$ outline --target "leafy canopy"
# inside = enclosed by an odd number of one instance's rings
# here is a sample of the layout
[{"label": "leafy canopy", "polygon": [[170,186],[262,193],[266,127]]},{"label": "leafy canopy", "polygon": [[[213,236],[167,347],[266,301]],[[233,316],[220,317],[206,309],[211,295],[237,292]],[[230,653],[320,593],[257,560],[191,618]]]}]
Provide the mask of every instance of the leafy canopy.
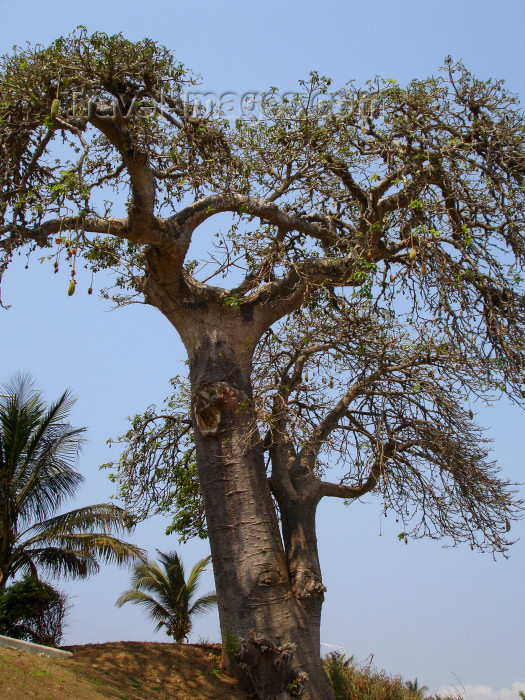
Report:
[{"label": "leafy canopy", "polygon": [[[440,75],[402,85],[377,79],[358,89],[353,83],[331,93],[330,81],[314,73],[285,101],[272,89],[266,97],[264,119],[231,121],[215,112],[189,108],[181,92],[194,79],[167,49],[149,40],[134,42],[81,29],[47,47],[30,47],[3,58],[0,74],[0,187],[2,206],[0,245],[5,270],[15,253],[41,250],[57,270],[66,262],[71,273],[70,293],[75,292],[75,267],[81,259],[93,273],[108,268],[115,269],[117,290],[105,293],[121,304],[137,298],[160,308],[190,345],[184,325],[199,318],[243,319],[248,330],[240,348],[254,368],[256,426],[269,459],[270,486],[278,502],[289,495],[334,496],[352,500],[380,488],[386,507],[408,519],[415,504],[420,517],[399,534],[448,535],[482,549],[505,551],[510,520],[519,515],[522,504],[488,459],[482,434],[470,417],[471,401],[505,395],[522,404],[525,372],[524,220],[525,126],[518,100],[497,80],[482,81],[448,58]],[[152,413],[135,424],[137,435],[130,435],[132,470],[142,450],[145,484],[170,453],[193,465],[183,399],[179,416],[160,423]],[[181,475],[165,495],[192,499],[196,517],[180,525],[200,531],[199,508],[193,487]],[[216,241],[199,260],[186,259],[206,223],[215,225]],[[330,452],[344,456],[339,483],[323,481]],[[152,462],[145,456],[144,445],[159,435],[160,447],[151,442]]]},{"label": "leafy canopy", "polygon": [[65,595],[48,584],[32,576],[26,576],[22,579],[8,586],[4,592],[0,594],[0,634],[47,646],[58,646],[62,640],[65,616],[68,610],[67,599]]}]

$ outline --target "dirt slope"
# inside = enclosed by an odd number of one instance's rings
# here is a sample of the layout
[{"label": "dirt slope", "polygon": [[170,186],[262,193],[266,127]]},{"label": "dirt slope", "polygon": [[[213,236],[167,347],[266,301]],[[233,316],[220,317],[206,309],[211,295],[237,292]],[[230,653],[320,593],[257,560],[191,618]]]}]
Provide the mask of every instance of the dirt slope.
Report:
[{"label": "dirt slope", "polygon": [[167,643],[137,642],[114,642],[110,643],[63,647],[74,654],[73,659],[49,659],[10,649],[0,649],[0,699],[5,700],[26,700],[31,697],[46,700],[108,700],[114,698],[125,700],[165,700],[169,699],[186,700],[246,700],[247,696],[231,678],[224,674],[221,668],[220,649],[218,645],[179,645]]}]

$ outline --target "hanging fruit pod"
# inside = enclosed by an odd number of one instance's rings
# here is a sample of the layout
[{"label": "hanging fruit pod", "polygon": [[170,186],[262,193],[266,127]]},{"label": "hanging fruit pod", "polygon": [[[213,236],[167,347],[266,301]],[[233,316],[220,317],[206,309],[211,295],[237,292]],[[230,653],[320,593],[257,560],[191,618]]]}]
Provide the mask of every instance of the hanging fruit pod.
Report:
[{"label": "hanging fruit pod", "polygon": [[58,98],[55,98],[52,103],[50,113],[51,117],[53,118],[57,117],[59,110],[60,103],[59,102]]},{"label": "hanging fruit pod", "polygon": [[415,260],[417,256],[417,252],[416,248],[412,247],[409,254],[410,260],[413,261]]},{"label": "hanging fruit pod", "polygon": [[68,296],[72,296],[75,293],[76,283],[74,279],[71,279],[69,283],[68,289],[67,294],[68,292]]}]

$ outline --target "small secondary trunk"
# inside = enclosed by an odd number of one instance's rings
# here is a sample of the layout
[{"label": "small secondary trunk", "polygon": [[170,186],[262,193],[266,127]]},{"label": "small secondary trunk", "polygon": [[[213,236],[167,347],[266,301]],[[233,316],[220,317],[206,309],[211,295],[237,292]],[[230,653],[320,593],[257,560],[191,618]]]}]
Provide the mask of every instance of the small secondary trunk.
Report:
[{"label": "small secondary trunk", "polygon": [[301,490],[297,488],[297,498],[281,497],[277,496],[280,511],[284,543],[292,587],[295,597],[300,600],[307,615],[310,632],[316,648],[320,655],[320,631],[322,607],[326,589],[322,581],[321,571],[319,562],[315,519],[319,498],[316,494],[308,495],[301,495]]}]

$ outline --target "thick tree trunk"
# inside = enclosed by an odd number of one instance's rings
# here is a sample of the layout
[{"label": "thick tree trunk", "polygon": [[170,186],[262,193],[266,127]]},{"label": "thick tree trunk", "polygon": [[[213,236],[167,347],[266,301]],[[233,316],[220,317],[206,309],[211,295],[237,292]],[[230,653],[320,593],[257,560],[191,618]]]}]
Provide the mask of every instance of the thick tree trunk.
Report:
[{"label": "thick tree trunk", "polygon": [[303,698],[331,698],[332,694],[320,663],[318,635],[311,635],[311,616],[304,604],[295,597],[268,484],[260,439],[252,417],[249,379],[238,365],[210,360],[225,352],[217,347],[204,347],[190,362],[193,393],[193,410],[200,484],[203,496],[214,568],[226,664],[250,680],[260,698],[289,698],[286,688],[301,690]]},{"label": "thick tree trunk", "polygon": [[253,417],[251,379],[253,349],[265,327],[260,318],[254,320],[254,310],[238,309],[196,298],[181,280],[168,283],[169,273],[165,266],[165,260],[151,251],[149,256],[150,274],[146,290],[146,300],[163,312],[179,332],[189,355],[192,395],[192,410],[200,485],[204,503],[216,585],[225,664],[252,685],[261,700],[282,699],[295,695],[311,700],[322,700],[334,697],[320,660],[318,644],[311,635],[309,615],[294,594],[267,477],[261,440]]}]

